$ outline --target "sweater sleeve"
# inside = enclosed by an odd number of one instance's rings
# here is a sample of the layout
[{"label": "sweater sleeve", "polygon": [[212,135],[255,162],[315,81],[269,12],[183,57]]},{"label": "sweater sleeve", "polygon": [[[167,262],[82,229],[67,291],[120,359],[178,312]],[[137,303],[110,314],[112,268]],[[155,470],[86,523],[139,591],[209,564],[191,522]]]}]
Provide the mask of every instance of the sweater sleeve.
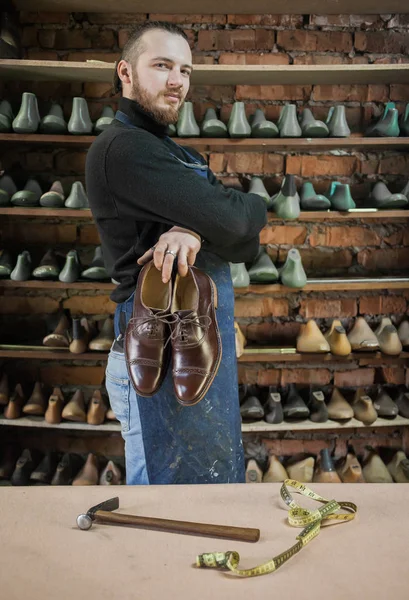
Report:
[{"label": "sweater sleeve", "polygon": [[208,179],[199,175],[176,158],[160,140],[156,140],[152,143],[151,136],[143,132],[136,134],[132,131],[125,131],[113,139],[106,154],[105,171],[109,190],[117,211],[121,218],[133,218],[139,221],[151,221],[188,228],[199,233],[206,242],[206,249],[220,255],[227,260],[236,261],[238,248],[244,243],[249,242],[249,248],[242,253],[243,260],[251,260],[254,256],[255,240],[266,221],[266,208],[264,200],[258,195],[244,193],[233,189],[225,188],[222,184],[215,185]]}]

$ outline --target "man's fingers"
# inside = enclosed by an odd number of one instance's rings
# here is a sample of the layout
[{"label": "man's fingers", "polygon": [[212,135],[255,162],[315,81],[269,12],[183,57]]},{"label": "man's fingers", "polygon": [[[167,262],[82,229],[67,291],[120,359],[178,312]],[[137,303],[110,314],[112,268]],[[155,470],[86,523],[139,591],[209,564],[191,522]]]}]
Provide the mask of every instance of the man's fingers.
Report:
[{"label": "man's fingers", "polygon": [[152,248],[151,248],[145,252],[137,261],[138,264],[142,265],[146,263],[150,260],[151,260],[154,252]]},{"label": "man's fingers", "polygon": [[167,249],[167,244],[162,242],[157,243],[155,249],[153,256],[154,264],[157,269],[160,270],[162,269],[163,261],[164,261],[165,253]]},{"label": "man's fingers", "polygon": [[178,249],[169,247],[166,251],[164,257],[162,268],[162,280],[165,284],[170,280],[175,259],[177,260],[178,254]]},{"label": "man's fingers", "polygon": [[178,255],[178,272],[182,277],[186,276],[188,272],[187,255],[188,249],[186,246],[182,246],[179,250]]},{"label": "man's fingers", "polygon": [[198,251],[198,250],[192,248],[188,251],[187,255],[187,259],[189,266],[193,266],[195,262]]}]

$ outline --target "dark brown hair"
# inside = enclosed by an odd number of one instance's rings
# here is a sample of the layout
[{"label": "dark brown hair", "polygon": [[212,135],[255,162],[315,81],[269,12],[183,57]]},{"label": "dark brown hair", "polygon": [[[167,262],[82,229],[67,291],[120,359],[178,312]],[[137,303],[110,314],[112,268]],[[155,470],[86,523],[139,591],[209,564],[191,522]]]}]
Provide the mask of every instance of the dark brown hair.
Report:
[{"label": "dark brown hair", "polygon": [[188,38],[182,28],[175,24],[166,22],[156,21],[146,21],[133,29],[128,40],[124,46],[121,56],[116,62],[113,83],[114,90],[116,94],[122,90],[122,83],[117,72],[117,66],[121,60],[125,60],[129,61],[138,57],[141,49],[141,38],[145,32],[156,29],[165,31],[182,37],[188,42]]}]

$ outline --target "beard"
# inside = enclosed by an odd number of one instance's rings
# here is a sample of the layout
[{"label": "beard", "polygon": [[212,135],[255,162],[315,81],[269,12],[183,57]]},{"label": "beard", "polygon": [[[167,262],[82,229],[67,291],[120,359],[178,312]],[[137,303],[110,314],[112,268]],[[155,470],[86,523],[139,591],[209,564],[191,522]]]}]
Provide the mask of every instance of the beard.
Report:
[{"label": "beard", "polygon": [[133,83],[131,91],[132,99],[136,101],[149,116],[160,125],[167,126],[171,124],[176,124],[179,116],[179,112],[183,105],[184,101],[183,99],[178,108],[171,106],[164,108],[160,108],[156,105],[156,101],[160,95],[155,96],[149,93],[146,89],[142,87],[137,77],[135,71],[133,74]]}]

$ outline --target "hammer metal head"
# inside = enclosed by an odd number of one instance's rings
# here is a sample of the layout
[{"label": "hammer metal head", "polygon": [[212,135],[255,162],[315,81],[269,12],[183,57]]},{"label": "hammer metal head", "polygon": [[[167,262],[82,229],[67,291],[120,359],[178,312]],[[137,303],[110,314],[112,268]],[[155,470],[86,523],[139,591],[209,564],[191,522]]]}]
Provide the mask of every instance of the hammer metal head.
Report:
[{"label": "hammer metal head", "polygon": [[92,523],[95,519],[95,513],[99,510],[112,511],[119,508],[119,497],[114,497],[90,508],[85,514],[80,514],[77,518],[77,525],[81,530],[86,530],[91,529]]}]

